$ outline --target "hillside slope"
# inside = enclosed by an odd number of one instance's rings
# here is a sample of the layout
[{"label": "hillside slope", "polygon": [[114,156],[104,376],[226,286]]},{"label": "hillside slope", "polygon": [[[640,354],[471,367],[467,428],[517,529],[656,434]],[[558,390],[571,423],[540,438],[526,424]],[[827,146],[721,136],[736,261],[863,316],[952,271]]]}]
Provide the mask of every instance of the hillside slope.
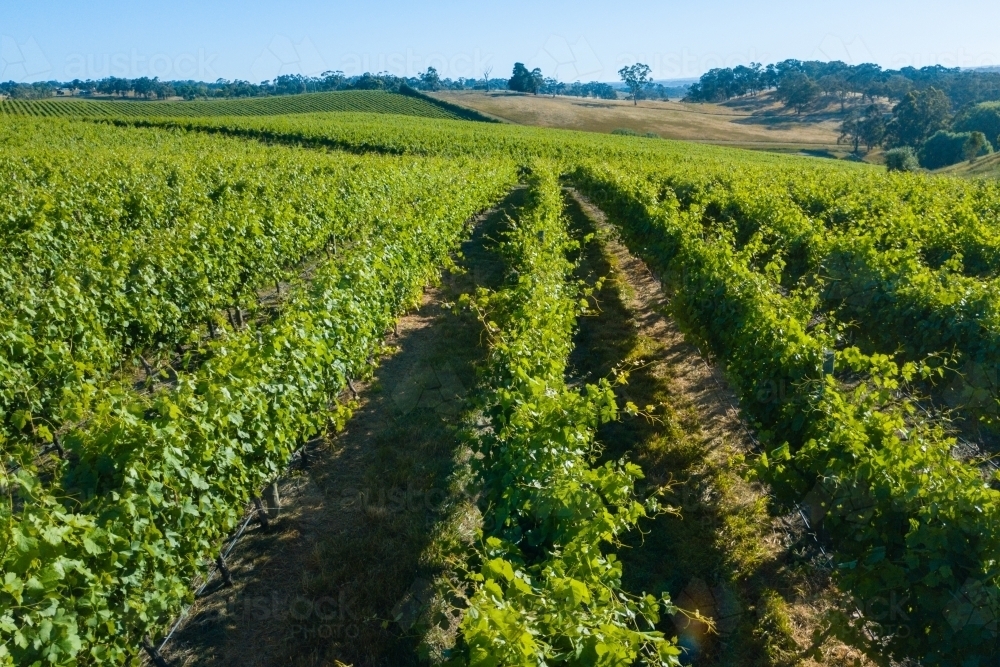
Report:
[{"label": "hillside slope", "polygon": [[847,146],[837,144],[840,121],[835,113],[794,114],[767,103],[750,108],[732,105],[700,104],[641,100],[637,106],[626,100],[614,101],[582,98],[520,95],[507,92],[490,93],[466,91],[435,92],[434,97],[519,124],[607,133],[617,129],[627,129],[642,133],[654,133],[664,138],[775,150],[825,152],[839,157],[847,153]]},{"label": "hillside slope", "polygon": [[260,98],[182,102],[178,101],[157,102],[132,100],[84,100],[80,99],[8,100],[0,102],[0,115],[58,116],[73,117],[190,117],[223,116],[265,116],[323,112],[360,112],[383,113],[444,119],[485,120],[474,113],[470,113],[426,97],[419,93],[407,95],[381,91],[343,91]]},{"label": "hillside slope", "polygon": [[944,168],[936,171],[935,173],[968,178],[1000,178],[1000,153],[994,153],[994,154],[981,158],[972,163],[964,161]]}]

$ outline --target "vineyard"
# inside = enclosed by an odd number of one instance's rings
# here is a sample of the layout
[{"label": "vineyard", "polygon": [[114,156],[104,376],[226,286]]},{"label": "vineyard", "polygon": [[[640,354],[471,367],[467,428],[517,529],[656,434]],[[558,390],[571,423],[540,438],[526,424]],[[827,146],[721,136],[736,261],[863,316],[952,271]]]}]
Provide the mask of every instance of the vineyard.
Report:
[{"label": "vineyard", "polygon": [[7,100],[0,102],[0,115],[19,116],[93,118],[180,117],[245,116],[263,116],[331,112],[359,112],[393,114],[444,119],[470,118],[474,115],[457,108],[449,110],[447,103],[438,103],[426,98],[379,91],[346,91],[251,99],[178,102],[162,102],[127,100]]},{"label": "vineyard", "polygon": [[[433,665],[517,665],[845,664],[823,653],[832,642],[871,664],[994,665],[1000,604],[1000,376],[1000,185],[645,138],[587,134],[464,121],[422,99],[367,91],[226,102],[4,102],[0,140],[0,451],[4,460],[0,664],[121,665],[142,654],[161,663],[160,647],[211,576],[239,579],[226,565],[228,546],[257,517],[266,525],[265,488],[308,465],[310,441],[338,437],[365,400],[364,383],[380,392],[379,364],[399,341],[397,324],[446,273],[463,273],[464,251],[486,212],[506,205],[504,219],[485,235],[504,276],[478,282],[447,307],[473,318],[483,352],[475,386],[448,422],[454,460],[444,508],[428,513],[429,584],[412,616],[390,609],[366,621]],[[605,252],[613,241],[651,271],[669,317],[721,376],[749,448],[726,455],[728,471],[692,501],[677,498],[680,470],[615,446],[613,429],[639,423],[655,438],[670,439],[701,415],[675,416],[668,396],[639,406],[631,398],[645,357],[611,359],[613,370],[590,378],[579,372],[583,325],[612,313],[605,276],[583,272],[586,254]],[[716,511],[738,483],[763,498],[733,539],[734,518],[716,520],[719,549],[775,550],[771,569],[756,555],[704,585],[735,581],[740,631],[670,574],[646,590],[632,586],[642,568],[683,569],[652,549],[677,537],[661,526]],[[803,571],[824,573],[815,617],[790,622]],[[569,189],[607,216],[601,234],[579,228],[566,208]]]}]

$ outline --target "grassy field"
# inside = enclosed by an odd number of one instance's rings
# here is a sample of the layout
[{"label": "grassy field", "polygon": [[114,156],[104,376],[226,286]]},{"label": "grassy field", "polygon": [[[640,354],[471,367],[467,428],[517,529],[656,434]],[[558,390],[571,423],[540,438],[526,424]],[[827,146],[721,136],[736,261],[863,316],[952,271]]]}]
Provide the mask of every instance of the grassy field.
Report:
[{"label": "grassy field", "polygon": [[979,159],[971,163],[964,161],[939,170],[935,173],[968,178],[1000,178],[1000,153],[996,153]]},{"label": "grassy field", "polygon": [[842,157],[848,152],[846,146],[837,144],[839,121],[833,110],[798,115],[783,110],[769,98],[726,105],[652,101],[641,101],[637,107],[631,102],[566,97],[534,96],[502,92],[439,92],[434,96],[518,124],[606,133],[618,129],[628,129],[641,133],[654,133],[664,138],[791,152],[806,152],[817,155]]}]

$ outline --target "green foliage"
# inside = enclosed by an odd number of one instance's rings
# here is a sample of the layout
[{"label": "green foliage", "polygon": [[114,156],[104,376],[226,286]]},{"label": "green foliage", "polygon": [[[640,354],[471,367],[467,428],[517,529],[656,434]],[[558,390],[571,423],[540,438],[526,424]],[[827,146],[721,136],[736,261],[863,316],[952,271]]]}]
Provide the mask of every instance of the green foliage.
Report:
[{"label": "green foliage", "polygon": [[866,109],[863,113],[857,110],[852,110],[842,124],[840,137],[838,139],[838,143],[845,141],[851,144],[855,153],[859,152],[860,145],[864,144],[869,151],[882,143],[886,132],[886,125],[880,108],[873,104]]},{"label": "green foliage", "polygon": [[436,68],[430,67],[423,73],[418,76],[424,90],[433,91],[439,90],[441,85],[441,80]]},{"label": "green foliage", "polygon": [[652,70],[648,65],[641,63],[637,63],[632,65],[621,68],[618,72],[621,79],[629,89],[634,103],[637,105],[637,101],[643,90],[646,86],[652,83],[651,74]]},{"label": "green foliage", "polygon": [[604,550],[644,517],[659,510],[654,499],[641,504],[632,491],[642,472],[627,461],[595,465],[599,450],[593,439],[598,425],[618,417],[614,393],[607,381],[581,390],[567,387],[565,372],[577,315],[587,309],[578,286],[569,281],[573,267],[565,254],[576,246],[567,235],[558,180],[547,165],[535,164],[527,204],[509,230],[502,247],[511,277],[508,286],[495,293],[481,293],[469,302],[480,312],[491,343],[477,407],[487,425],[469,436],[484,491],[482,505],[487,508],[481,570],[472,576],[476,586],[462,625],[468,665],[479,665],[678,665],[680,650],[654,629],[662,614],[674,612],[667,595],[628,597],[621,587],[621,562]]},{"label": "green foliage", "polygon": [[917,154],[912,147],[904,146],[886,151],[885,158],[887,170],[891,172],[910,172],[917,171],[920,166]]},{"label": "green foliage", "polygon": [[[0,444],[0,452],[15,456],[13,443],[38,444],[81,419],[104,386],[138,355],[176,356],[177,347],[197,345],[211,322],[223,327],[219,312],[231,308],[252,313],[259,309],[259,290],[296,278],[301,264],[335,245],[349,249],[379,231],[381,209],[372,208],[371,192],[405,183],[401,164],[388,158],[320,155],[307,151],[275,148],[203,135],[186,136],[157,130],[130,130],[89,124],[19,119],[4,126],[5,155],[0,160],[0,172],[8,185],[0,197],[4,250],[0,263],[0,336],[5,352],[0,357]],[[33,458],[34,446],[19,454]]]},{"label": "green foliage", "polygon": [[982,155],[992,153],[992,147],[983,132],[977,131],[973,131],[963,146],[963,152],[964,156],[970,163],[973,162]]},{"label": "green foliage", "polygon": [[803,73],[793,73],[783,78],[777,88],[777,97],[789,107],[795,109],[799,114],[815,102],[821,92],[820,86]]},{"label": "green foliage", "polygon": [[[452,119],[457,119],[493,123],[497,123],[501,121],[470,108],[451,103],[428,95],[405,84],[399,84],[398,94],[415,98],[439,108],[452,115]],[[431,114],[415,114],[406,114],[404,115],[435,117]],[[389,112],[387,107],[385,112]]]},{"label": "green foliage", "polygon": [[953,123],[953,131],[961,133],[977,131],[981,132],[988,138],[992,139],[1000,136],[1000,103],[994,102],[988,102],[966,108],[957,115]]},{"label": "green foliage", "polygon": [[653,132],[642,133],[628,128],[617,128],[611,131],[611,135],[621,136],[642,137],[644,138],[659,139],[659,135]]},{"label": "green foliage", "polygon": [[950,102],[943,92],[932,87],[925,90],[911,91],[893,110],[893,118],[888,127],[889,144],[894,147],[905,146],[916,148],[932,135],[948,126],[950,119]]},{"label": "green foliage", "polygon": [[[974,621],[997,614],[1000,499],[974,461],[959,460],[947,424],[907,397],[957,383],[995,418],[1000,335],[996,278],[1000,273],[1000,186],[687,144],[442,120],[347,114],[266,118],[116,119],[60,148],[64,132],[51,124],[52,153],[18,131],[5,131],[4,234],[7,312],[35,291],[45,295],[25,337],[48,332],[34,368],[71,333],[90,341],[106,313],[143,322],[147,313],[114,290],[125,270],[100,261],[116,246],[132,266],[147,251],[157,266],[177,271],[167,250],[203,248],[182,231],[191,219],[220,219],[213,263],[238,249],[260,271],[243,281],[248,304],[264,275],[287,275],[296,258],[314,257],[329,229],[352,238],[339,260],[322,264],[271,320],[209,343],[183,338],[201,323],[166,317],[168,300],[184,312],[193,297],[147,295],[151,324],[143,335],[107,347],[102,375],[84,365],[67,404],[82,407],[62,431],[70,460],[40,471],[33,461],[9,479],[0,621],[6,662],[111,663],[134,651],[140,633],[160,627],[189,595],[188,585],[240,514],[242,502],[281,470],[302,438],[350,412],[334,399],[346,378],[364,373],[382,332],[445,260],[465,216],[499,196],[514,180],[514,164],[536,164],[530,204],[503,240],[511,278],[505,289],[473,298],[488,327],[490,355],[478,397],[482,428],[466,434],[483,487],[484,530],[462,656],[477,664],[676,662],[675,647],[652,629],[670,600],[626,595],[620,588],[621,566],[611,552],[620,534],[657,508],[632,497],[639,469],[625,461],[600,466],[593,431],[618,410],[608,384],[580,389],[566,385],[564,373],[581,292],[571,282],[555,172],[565,172],[620,224],[624,238],[674,291],[671,304],[681,324],[724,368],[762,445],[756,471],[790,508],[803,503],[832,546],[840,587],[862,603],[904,592],[907,633],[895,632],[870,614],[850,615],[844,626],[878,660],[917,658],[925,664],[974,664],[993,655],[989,626]],[[161,345],[165,353],[180,341],[196,347],[189,369],[150,395],[108,380],[113,360],[136,346]],[[386,156],[362,159],[257,147],[242,154],[207,133]],[[8,430],[41,445],[57,432],[27,408],[3,415]],[[57,291],[56,274],[84,285],[83,270],[102,279],[91,309]],[[200,294],[186,279],[158,269],[145,284]],[[781,603],[763,599],[761,627],[786,631]],[[207,148],[209,168],[202,172],[177,157],[184,145]],[[209,196],[230,170],[257,189]],[[16,406],[32,383],[15,376],[4,405]],[[258,206],[277,216],[284,198],[295,211],[271,228]],[[94,156],[92,169],[71,163],[76,154]],[[205,313],[232,297],[211,293]],[[68,376],[65,358],[56,354],[50,367]],[[954,601],[971,597],[977,606],[967,615]],[[9,364],[23,348],[9,345],[1,358]],[[61,329],[79,309],[78,330]],[[88,143],[119,142],[103,154]],[[74,173],[89,185],[66,185]],[[292,235],[296,219],[309,233]],[[274,173],[290,182],[267,184]]]},{"label": "green foliage", "polygon": [[[190,583],[217,554],[223,539],[237,524],[250,497],[283,470],[300,444],[331,424],[340,425],[350,415],[350,405],[338,398],[349,378],[366,375],[396,317],[419,298],[423,286],[446,264],[471,215],[495,202],[513,183],[516,172],[507,161],[385,161],[372,176],[378,184],[358,185],[363,196],[345,198],[342,214],[359,222],[358,232],[370,231],[354,245],[340,249],[340,258],[316,266],[309,282],[297,286],[275,318],[204,344],[201,364],[150,394],[124,388],[100,393],[62,440],[70,454],[45,481],[30,466],[5,479],[2,546],[4,586],[0,591],[2,661],[11,664],[120,664],[135,653],[145,632],[157,633],[191,599]],[[376,229],[363,221],[378,220]]]},{"label": "green foliage", "polygon": [[508,83],[508,88],[512,91],[537,94],[544,84],[544,78],[540,69],[536,68],[530,71],[525,67],[523,63],[515,63],[511,77]]},{"label": "green foliage", "polygon": [[[954,133],[942,130],[937,132],[922,145],[919,151],[920,166],[929,169],[937,169],[971,159],[966,152],[967,145],[973,138],[973,133]],[[976,157],[993,153],[993,148],[980,133],[979,138],[982,141],[977,144],[972,157]]]},{"label": "green foliage", "polygon": [[[953,664],[992,656],[993,638],[982,624],[955,621],[954,600],[971,584],[980,591],[977,614],[996,614],[998,583],[993,563],[1000,546],[1000,493],[984,483],[980,469],[953,456],[954,443],[940,423],[919,413],[906,397],[917,379],[933,377],[940,369],[932,361],[900,364],[885,354],[866,355],[847,346],[836,352],[837,364],[825,365],[826,350],[837,349],[836,319],[827,326],[810,322],[820,310],[821,295],[804,288],[786,296],[779,288],[785,263],[762,243],[771,233],[741,243],[738,222],[759,226],[778,218],[774,204],[761,208],[755,195],[766,191],[758,179],[742,205],[760,215],[716,226],[705,214],[720,207],[694,193],[655,178],[661,164],[631,165],[625,170],[608,164],[591,164],[575,171],[575,181],[621,223],[626,241],[674,287],[673,310],[681,322],[724,365],[747,417],[753,421],[763,446],[757,469],[786,503],[805,505],[833,542],[840,585],[862,601],[906,594],[905,615],[909,633],[882,632],[878,619],[856,618],[856,641],[863,645],[865,635],[879,638],[866,649],[878,659],[919,655],[926,664]],[[782,227],[801,231],[790,239],[785,231],[777,240],[814,246],[822,259],[825,246],[807,218],[788,218]],[[887,299],[872,303],[863,322],[876,310],[901,323],[908,313],[929,332],[920,315]],[[857,283],[891,292],[898,273],[884,281],[859,275]],[[864,236],[860,231],[855,237],[844,236],[839,250],[850,253]],[[888,263],[893,255],[879,252],[871,259]],[[935,301],[925,292],[919,297],[929,308]],[[850,381],[842,385],[832,369]]]},{"label": "green foliage", "polygon": [[791,667],[798,662],[798,648],[792,638],[793,628],[784,599],[776,592],[772,590],[765,590],[758,601],[756,611],[759,622],[755,630],[755,634],[764,647],[770,665]]}]

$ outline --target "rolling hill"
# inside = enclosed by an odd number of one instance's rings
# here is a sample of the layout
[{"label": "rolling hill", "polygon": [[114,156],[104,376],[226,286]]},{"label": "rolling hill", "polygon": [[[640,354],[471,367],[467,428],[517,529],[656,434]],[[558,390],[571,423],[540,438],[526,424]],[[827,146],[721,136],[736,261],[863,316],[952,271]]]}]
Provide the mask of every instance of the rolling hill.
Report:
[{"label": "rolling hill", "polygon": [[202,101],[165,101],[58,99],[34,100],[7,100],[0,103],[0,115],[97,118],[106,117],[200,117],[223,116],[266,116],[326,112],[371,112],[456,120],[489,120],[477,112],[432,99],[414,91],[404,94],[381,91],[341,91],[248,99],[233,99]]}]

